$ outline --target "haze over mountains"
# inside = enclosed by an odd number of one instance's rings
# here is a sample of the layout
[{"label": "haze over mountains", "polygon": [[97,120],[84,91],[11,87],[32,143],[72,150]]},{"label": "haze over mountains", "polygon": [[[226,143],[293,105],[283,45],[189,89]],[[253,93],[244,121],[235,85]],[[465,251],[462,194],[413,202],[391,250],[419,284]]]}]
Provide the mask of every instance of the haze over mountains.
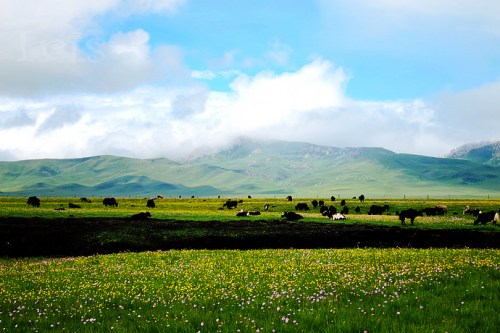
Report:
[{"label": "haze over mountains", "polygon": [[83,197],[113,196],[118,197],[170,196],[225,197],[267,197],[292,195],[296,197],[327,197],[333,196],[350,197],[363,195],[373,198],[437,196],[441,197],[456,196],[474,197],[500,194],[500,142],[492,142],[463,146],[454,150],[444,158],[405,154],[398,154],[382,148],[337,148],[306,143],[275,141],[260,142],[247,139],[242,139],[230,149],[213,154],[195,153],[180,161],[173,161],[165,158],[139,159],[111,156],[99,156],[74,159],[48,159],[11,162],[0,162],[0,195]]}]

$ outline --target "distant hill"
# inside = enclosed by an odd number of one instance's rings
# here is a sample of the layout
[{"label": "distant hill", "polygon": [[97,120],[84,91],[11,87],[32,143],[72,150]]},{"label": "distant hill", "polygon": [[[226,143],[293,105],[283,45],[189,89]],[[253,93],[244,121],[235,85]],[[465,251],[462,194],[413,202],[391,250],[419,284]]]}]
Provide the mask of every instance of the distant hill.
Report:
[{"label": "distant hill", "polygon": [[240,197],[250,195],[257,197],[284,196],[304,197],[357,196],[361,194],[373,198],[389,197],[444,196],[483,196],[500,191],[500,168],[498,164],[498,143],[469,149],[458,157],[438,158],[416,155],[400,154],[381,148],[340,148],[295,142],[273,141],[260,142],[242,139],[231,148],[214,154],[205,154],[198,152],[190,157],[177,162],[165,158],[149,159],[138,159],[110,156],[97,156],[78,159],[50,159],[9,162],[0,162],[0,191],[7,195],[65,196],[96,196],[137,197],[162,195],[167,196],[205,196]]},{"label": "distant hill", "polygon": [[442,157],[449,158],[460,159],[472,161],[478,163],[490,165],[495,166],[500,166],[500,141],[496,142],[483,142],[474,144],[470,144],[462,146],[452,151],[448,154],[447,154]]}]

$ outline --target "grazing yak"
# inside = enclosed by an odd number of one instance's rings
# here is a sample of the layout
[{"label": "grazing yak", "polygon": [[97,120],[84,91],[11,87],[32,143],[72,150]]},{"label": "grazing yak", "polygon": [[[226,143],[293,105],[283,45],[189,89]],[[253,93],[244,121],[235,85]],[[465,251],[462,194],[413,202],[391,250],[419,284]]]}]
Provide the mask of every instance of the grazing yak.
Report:
[{"label": "grazing yak", "polygon": [[342,199],[340,204],[341,206],[345,206],[346,202],[345,199]]},{"label": "grazing yak", "polygon": [[91,203],[91,200],[89,200],[85,197],[83,197],[79,199],[81,200],[79,201],[87,203]]},{"label": "grazing yak", "polygon": [[342,214],[347,215],[349,214],[349,210],[347,206],[344,206],[341,212]]},{"label": "grazing yak", "polygon": [[303,216],[294,212],[285,212],[281,215],[282,219],[283,217],[287,219],[289,221],[293,221],[301,219],[303,219]]},{"label": "grazing yak", "polygon": [[478,216],[480,212],[480,210],[479,209],[475,209],[473,210],[469,207],[471,206],[466,206],[464,212],[463,210],[463,215],[467,215],[471,214],[475,217],[479,217]]},{"label": "grazing yak", "polygon": [[149,199],[147,202],[146,206],[148,207],[146,208],[155,208],[155,204],[154,199]]},{"label": "grazing yak", "polygon": [[139,220],[144,220],[151,216],[152,215],[148,212],[142,212],[131,216],[130,219],[138,221]]},{"label": "grazing yak", "polygon": [[287,196],[286,199],[291,202],[292,200],[292,196]]},{"label": "grazing yak", "polygon": [[389,205],[380,206],[376,205],[372,205],[369,210],[368,215],[381,215],[390,208]]},{"label": "grazing yak", "polygon": [[243,210],[242,208],[241,211],[236,214],[237,217],[246,217],[248,216],[248,212]]},{"label": "grazing yak", "polygon": [[103,205],[108,206],[113,206],[118,207],[118,204],[115,198],[113,197],[111,198],[104,198],[103,201]]},{"label": "grazing yak", "polygon": [[331,201],[335,201],[337,199],[333,196],[331,196]]},{"label": "grazing yak", "polygon": [[327,209],[329,208],[325,206],[321,206],[320,208],[320,212],[323,216],[327,216],[322,214],[325,214],[323,213],[330,211]]},{"label": "grazing yak", "polygon": [[70,202],[69,204],[69,208],[73,208],[77,209],[81,208],[81,206],[74,204]]},{"label": "grazing yak", "polygon": [[310,210],[310,209],[307,204],[308,203],[298,203],[295,207],[296,210],[306,210],[306,211]]},{"label": "grazing yak", "polygon": [[339,213],[335,213],[337,214],[334,214],[329,217],[331,221],[332,220],[346,220],[346,218],[343,214]]},{"label": "grazing yak", "polygon": [[409,208],[409,209],[401,211],[399,214],[399,218],[401,222],[402,225],[405,225],[405,220],[406,218],[410,219],[411,223],[412,226],[414,222],[414,221],[417,216],[422,216],[421,212],[416,210],[412,208]]},{"label": "grazing yak", "polygon": [[248,197],[248,199],[251,199],[252,198],[249,194]]},{"label": "grazing yak", "polygon": [[223,204],[223,207],[225,207],[229,209],[234,208],[236,208],[238,203],[236,200],[227,200],[226,203]]},{"label": "grazing yak", "polygon": [[447,206],[441,205],[439,205],[435,207],[437,214],[438,215],[444,215],[446,214],[448,209]]},{"label": "grazing yak", "polygon": [[157,199],[163,199],[163,196],[161,195],[157,195]]},{"label": "grazing yak", "polygon": [[40,207],[40,199],[35,196],[33,196],[28,198],[27,204],[32,206],[35,207]]},{"label": "grazing yak", "polygon": [[488,222],[493,221],[493,225],[496,225],[498,221],[499,223],[500,221],[500,217],[498,213],[499,212],[493,211],[482,213],[481,211],[478,215],[478,218],[474,221],[474,225],[478,225],[480,222],[482,225],[486,225],[487,223]]},{"label": "grazing yak", "polygon": [[434,216],[438,215],[438,213],[436,209],[437,208],[428,207],[421,210],[421,213],[425,213],[427,217],[428,216]]},{"label": "grazing yak", "polygon": [[241,209],[242,210],[235,215],[238,217],[243,217],[256,216],[261,215],[261,212],[259,211],[250,211],[248,212]]},{"label": "grazing yak", "polygon": [[267,212],[269,208],[269,206],[267,203],[264,207],[264,210]]},{"label": "grazing yak", "polygon": [[319,200],[318,202],[320,206],[323,206],[324,205],[324,201],[323,200]]},{"label": "grazing yak", "polygon": [[312,206],[313,204],[313,208],[316,208],[318,205],[318,201],[317,200],[313,200],[314,201],[311,201]]},{"label": "grazing yak", "polygon": [[358,215],[360,212],[360,208],[358,205],[355,209],[355,211]]},{"label": "grazing yak", "polygon": [[364,195],[360,195],[359,198],[359,199],[361,203],[364,202],[365,198],[365,196]]}]

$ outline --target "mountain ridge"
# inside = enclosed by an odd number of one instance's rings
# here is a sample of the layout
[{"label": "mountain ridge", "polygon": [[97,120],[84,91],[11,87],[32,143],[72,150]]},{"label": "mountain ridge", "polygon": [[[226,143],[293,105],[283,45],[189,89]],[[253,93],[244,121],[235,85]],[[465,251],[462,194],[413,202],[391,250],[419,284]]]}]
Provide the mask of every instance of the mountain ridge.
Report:
[{"label": "mountain ridge", "polygon": [[[140,159],[104,155],[72,159],[48,159],[11,162],[0,162],[0,192],[11,195],[66,196],[155,196],[159,194],[166,196],[247,196],[292,195],[306,197],[340,195],[347,197],[363,193],[371,197],[414,195],[484,195],[497,192],[500,187],[500,168],[487,158],[497,152],[488,145],[470,149],[459,158],[440,158],[408,154],[400,154],[378,147],[340,148],[301,142],[271,141],[260,141],[241,139],[230,148],[219,152],[193,155],[183,160],[175,161],[164,158]],[[474,152],[481,152],[481,158],[474,157]]]}]

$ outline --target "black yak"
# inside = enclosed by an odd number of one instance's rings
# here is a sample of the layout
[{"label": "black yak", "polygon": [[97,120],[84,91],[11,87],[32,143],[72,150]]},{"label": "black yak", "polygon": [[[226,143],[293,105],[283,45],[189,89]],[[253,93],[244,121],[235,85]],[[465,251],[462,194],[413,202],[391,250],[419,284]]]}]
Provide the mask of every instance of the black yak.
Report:
[{"label": "black yak", "polygon": [[118,204],[115,198],[104,198],[103,201],[103,205],[108,206],[113,206],[118,207]]},{"label": "black yak", "polygon": [[389,205],[380,206],[374,205],[372,205],[369,210],[368,215],[382,215],[382,213],[389,209]]},{"label": "black yak", "polygon": [[447,206],[441,205],[439,205],[435,207],[437,215],[444,215],[446,214],[448,209]]},{"label": "black yak", "polygon": [[227,207],[229,209],[238,207],[237,206],[238,202],[235,200],[227,200],[226,203],[223,204],[223,207]]},{"label": "black yak", "polygon": [[496,225],[498,221],[499,222],[500,222],[500,218],[498,212],[494,211],[491,211],[483,213],[481,211],[478,215],[478,218],[474,221],[474,225],[476,225],[480,223],[485,226],[487,222],[493,221],[493,225]]},{"label": "black yak", "polygon": [[434,216],[438,215],[438,212],[436,208],[428,207],[426,208],[424,208],[421,212],[425,213],[427,217],[428,216]]},{"label": "black yak", "polygon": [[70,202],[69,204],[69,208],[75,208],[76,209],[81,208],[81,206],[74,204]]},{"label": "black yak", "polygon": [[409,209],[401,211],[399,214],[399,218],[403,226],[404,224],[405,226],[405,219],[408,218],[410,219],[412,226],[414,221],[417,216],[422,216],[421,212],[416,210],[412,208],[409,208]]},{"label": "black yak", "polygon": [[310,210],[310,209],[307,204],[308,203],[298,203],[295,207],[296,210]]},{"label": "black yak", "polygon": [[349,210],[347,206],[344,206],[341,212],[342,214],[347,215],[349,214]]},{"label": "black yak", "polygon": [[238,217],[246,217],[248,216],[248,212],[247,212],[242,209],[240,209],[242,210],[235,215]]},{"label": "black yak", "polygon": [[281,215],[282,219],[283,217],[290,221],[291,220],[295,221],[296,220],[303,219],[303,216],[294,212],[285,212]]},{"label": "black yak", "polygon": [[155,204],[154,199],[149,199],[147,202],[146,206],[149,208],[155,208]]},{"label": "black yak", "polygon": [[292,196],[288,196],[285,198],[289,201],[292,201]]},{"label": "black yak", "polygon": [[335,201],[336,200],[334,196],[331,196],[331,201]]},{"label": "black yak", "polygon": [[80,198],[80,201],[87,203],[91,203],[92,202],[85,197],[81,197],[83,198]]},{"label": "black yak", "polygon": [[346,202],[345,199],[342,199],[340,204],[341,206],[345,206]]},{"label": "black yak", "polygon": [[313,206],[313,208],[316,208],[318,205],[318,201],[316,200],[312,200],[311,203]]},{"label": "black yak", "polygon": [[28,198],[27,204],[32,206],[35,207],[40,207],[40,199],[35,196],[33,196]]},{"label": "black yak", "polygon": [[364,202],[365,198],[365,196],[364,195],[360,195],[359,198],[359,199],[361,203]]},{"label": "black yak", "polygon": [[355,212],[359,214],[360,212],[360,208],[358,205],[355,209]]}]

